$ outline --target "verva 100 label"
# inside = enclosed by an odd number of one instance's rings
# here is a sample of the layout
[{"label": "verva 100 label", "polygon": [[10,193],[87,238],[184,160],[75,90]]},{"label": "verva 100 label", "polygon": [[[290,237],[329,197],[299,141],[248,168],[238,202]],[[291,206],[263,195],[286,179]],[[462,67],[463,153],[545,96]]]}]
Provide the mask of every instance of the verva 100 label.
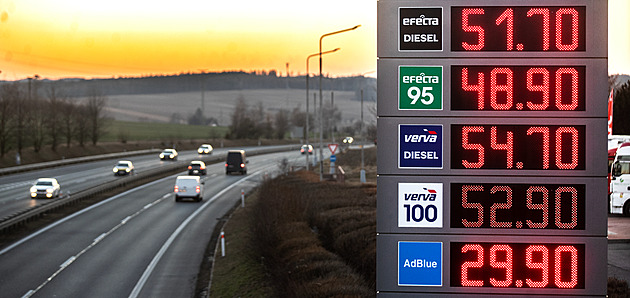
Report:
[{"label": "verva 100 label", "polygon": [[443,228],[443,185],[440,183],[398,183],[398,227]]}]

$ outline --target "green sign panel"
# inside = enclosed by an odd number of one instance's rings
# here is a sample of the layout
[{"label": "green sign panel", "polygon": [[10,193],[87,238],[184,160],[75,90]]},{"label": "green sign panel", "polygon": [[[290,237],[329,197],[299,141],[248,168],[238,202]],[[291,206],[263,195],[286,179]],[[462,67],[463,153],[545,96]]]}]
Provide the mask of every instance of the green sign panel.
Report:
[{"label": "green sign panel", "polygon": [[443,75],[442,66],[399,66],[399,110],[442,110],[442,90]]}]

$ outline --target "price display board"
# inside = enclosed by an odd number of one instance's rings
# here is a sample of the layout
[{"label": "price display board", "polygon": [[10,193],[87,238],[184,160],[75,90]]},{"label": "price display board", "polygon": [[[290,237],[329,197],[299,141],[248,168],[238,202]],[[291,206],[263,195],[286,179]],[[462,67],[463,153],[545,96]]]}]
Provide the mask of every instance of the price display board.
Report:
[{"label": "price display board", "polygon": [[383,296],[420,293],[438,295],[481,295],[604,296],[606,292],[607,252],[606,171],[607,27],[607,2],[595,0],[457,0],[437,2],[428,0],[380,0],[378,4],[378,125],[377,292]]},{"label": "price display board", "polygon": [[541,51],[582,52],[586,50],[586,6],[561,6],[535,5],[516,6],[512,4],[503,6],[457,6],[451,7],[451,50],[456,51]]}]

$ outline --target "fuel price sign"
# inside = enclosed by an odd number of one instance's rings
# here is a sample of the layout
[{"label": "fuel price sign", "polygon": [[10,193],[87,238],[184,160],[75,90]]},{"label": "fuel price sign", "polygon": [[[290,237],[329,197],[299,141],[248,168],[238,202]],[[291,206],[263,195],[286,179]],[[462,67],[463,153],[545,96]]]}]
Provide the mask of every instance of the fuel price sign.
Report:
[{"label": "fuel price sign", "polygon": [[607,2],[598,0],[455,0],[438,2],[427,0],[383,0],[378,2],[378,139],[377,282],[377,291],[385,296],[405,293],[496,295],[530,294],[544,296],[605,295],[606,215],[605,198],[606,164],[605,160],[607,51]]}]

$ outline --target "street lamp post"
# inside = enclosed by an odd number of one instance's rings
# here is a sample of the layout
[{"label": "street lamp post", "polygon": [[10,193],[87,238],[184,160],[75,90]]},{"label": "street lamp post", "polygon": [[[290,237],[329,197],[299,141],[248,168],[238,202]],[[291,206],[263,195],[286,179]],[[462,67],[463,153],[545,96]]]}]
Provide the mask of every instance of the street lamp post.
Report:
[{"label": "street lamp post", "polygon": [[320,109],[319,113],[320,123],[320,137],[319,152],[320,162],[319,160],[320,166],[320,181],[323,180],[323,154],[322,150],[323,142],[323,124],[322,101],[323,101],[322,90],[322,41],[324,37],[349,31],[354,30],[360,27],[362,25],[356,25],[356,26],[349,28],[337,31],[324,34],[320,37],[319,42],[319,89]]},{"label": "street lamp post", "polygon": [[[309,59],[312,57],[320,55],[320,53],[315,53],[308,56],[307,55],[306,64],[306,141],[305,141],[308,146],[309,143],[309,79],[310,75],[309,70]],[[309,168],[309,154],[310,153],[306,152],[306,169],[308,172]],[[332,53],[336,52],[337,51],[341,49],[339,48],[335,48],[335,49],[323,52],[321,55]]]}]

